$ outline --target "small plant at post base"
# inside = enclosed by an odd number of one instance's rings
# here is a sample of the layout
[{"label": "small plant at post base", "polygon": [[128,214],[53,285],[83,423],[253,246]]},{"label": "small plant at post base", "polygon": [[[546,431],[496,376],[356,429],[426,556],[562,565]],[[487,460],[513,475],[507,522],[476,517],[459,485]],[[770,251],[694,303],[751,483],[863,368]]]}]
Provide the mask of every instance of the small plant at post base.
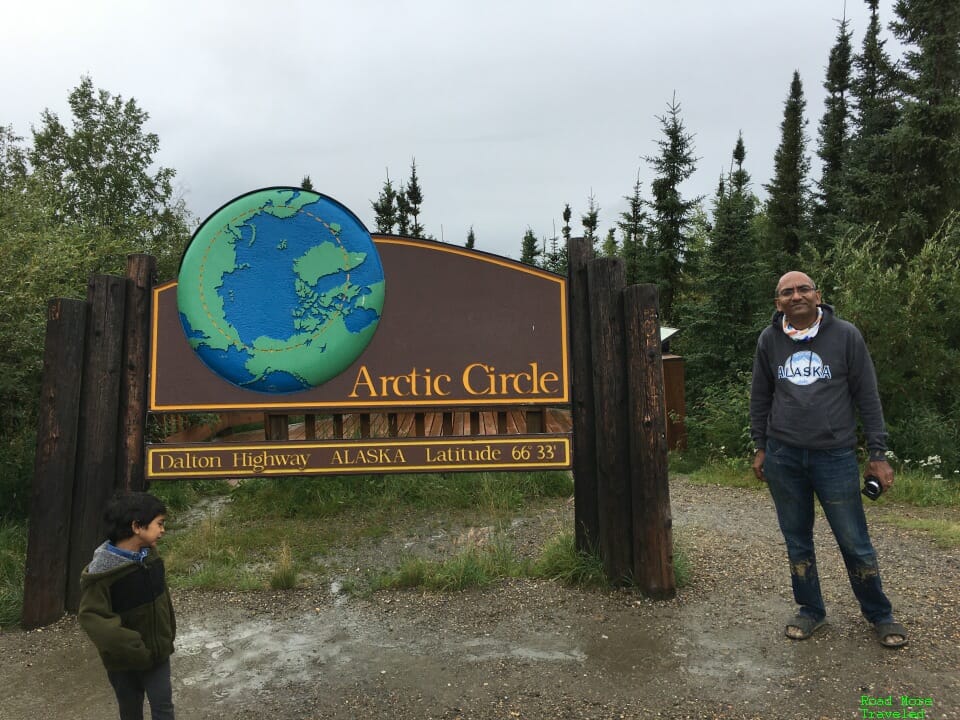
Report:
[{"label": "small plant at post base", "polygon": [[281,547],[278,560],[275,568],[270,578],[270,587],[275,590],[286,589],[293,589],[296,585],[298,572],[293,562],[290,546],[285,541]]}]

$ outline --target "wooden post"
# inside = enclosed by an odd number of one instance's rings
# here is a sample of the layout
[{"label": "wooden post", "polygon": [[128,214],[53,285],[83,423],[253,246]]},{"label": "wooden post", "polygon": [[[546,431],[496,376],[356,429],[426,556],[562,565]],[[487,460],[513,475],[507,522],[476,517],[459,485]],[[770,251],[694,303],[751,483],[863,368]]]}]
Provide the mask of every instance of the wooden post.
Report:
[{"label": "wooden post", "polygon": [[335,439],[344,439],[344,415],[340,413],[335,413],[332,417],[333,434]]},{"label": "wooden post", "polygon": [[289,440],[289,417],[285,415],[272,414],[266,413],[264,416],[264,432],[266,441],[284,441]]},{"label": "wooden post", "polygon": [[304,438],[307,440],[315,440],[317,437],[316,414],[306,414],[304,417]]},{"label": "wooden post", "polygon": [[653,285],[634,285],[624,290],[625,343],[627,358],[628,419],[632,484],[634,579],[641,592],[655,598],[671,598],[676,591],[673,563],[672,527],[667,464],[666,411],[661,350],[657,287]]},{"label": "wooden post", "polygon": [[599,547],[606,574],[612,583],[627,583],[633,571],[631,494],[630,489],[629,445],[626,405],[626,389],[622,294],[625,282],[624,263],[618,258],[599,258],[588,264],[588,288],[591,311],[591,342],[593,357],[594,417],[603,421],[596,423],[596,471],[598,495]]},{"label": "wooden post", "polygon": [[453,435],[453,413],[446,411],[442,413],[441,435],[445,436],[449,436]]},{"label": "wooden post", "polygon": [[88,285],[88,317],[84,356],[83,378],[81,387],[77,469],[74,487],[67,573],[66,609],[74,613],[78,609],[80,593],[79,583],[81,570],[91,559],[93,550],[105,539],[102,513],[116,487],[118,418],[120,389],[123,372],[122,355],[127,278],[96,274]]},{"label": "wooden post", "polygon": [[361,438],[371,438],[371,417],[370,413],[359,413],[359,432]]},{"label": "wooden post", "polygon": [[469,414],[470,435],[479,435],[481,430],[480,425],[480,412],[472,409]]},{"label": "wooden post", "polygon": [[34,473],[32,486],[21,624],[28,629],[49,624],[59,619],[64,611],[67,580],[67,547],[70,530],[71,506],[77,455],[78,419],[88,305],[82,300],[54,299],[48,303],[47,320]]},{"label": "wooden post", "polygon": [[124,335],[124,364],[119,407],[120,415],[117,478],[117,487],[129,490],[144,490],[146,486],[145,473],[145,432],[147,409],[147,383],[149,360],[151,292],[156,274],[156,261],[154,257],[146,254],[133,254],[128,256],[126,275],[129,281],[126,288]]},{"label": "wooden post", "polygon": [[415,432],[415,436],[419,438],[425,437],[425,413],[421,412],[416,412],[414,418]]},{"label": "wooden post", "polygon": [[525,429],[527,433],[536,434],[545,432],[545,415],[543,409],[536,409],[525,411]]},{"label": "wooden post", "polygon": [[572,468],[575,486],[574,490],[575,544],[579,552],[593,552],[598,546],[599,530],[597,484],[597,470],[592,353],[590,345],[591,331],[591,311],[589,302],[587,265],[593,256],[592,246],[583,238],[571,238],[568,243],[568,260],[569,282],[568,298],[570,325],[571,404],[573,441]]},{"label": "wooden post", "polygon": [[398,437],[399,431],[399,424],[398,415],[396,412],[387,413],[387,431],[388,437],[394,438]]}]

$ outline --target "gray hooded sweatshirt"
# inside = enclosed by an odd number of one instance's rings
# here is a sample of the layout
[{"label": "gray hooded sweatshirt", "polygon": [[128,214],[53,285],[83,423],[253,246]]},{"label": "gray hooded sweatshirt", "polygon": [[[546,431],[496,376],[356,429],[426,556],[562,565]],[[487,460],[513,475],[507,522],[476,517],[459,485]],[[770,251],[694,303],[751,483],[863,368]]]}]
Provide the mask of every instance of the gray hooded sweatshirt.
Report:
[{"label": "gray hooded sweatshirt", "polygon": [[856,410],[862,422],[870,459],[883,459],[886,448],[886,432],[873,363],[861,334],[855,325],[835,317],[832,306],[822,304],[823,316],[817,336],[797,343],[782,331],[783,312],[777,312],[759,337],[754,363],[750,405],[751,435],[757,449],[764,449],[769,436],[787,445],[809,449],[831,449],[855,447],[857,443],[856,426]]}]

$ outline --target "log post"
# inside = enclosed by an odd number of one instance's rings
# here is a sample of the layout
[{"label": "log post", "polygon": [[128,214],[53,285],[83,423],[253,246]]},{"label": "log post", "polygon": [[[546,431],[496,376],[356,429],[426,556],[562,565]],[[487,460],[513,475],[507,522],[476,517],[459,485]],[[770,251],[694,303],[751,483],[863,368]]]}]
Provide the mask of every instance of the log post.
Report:
[{"label": "log post", "polygon": [[667,457],[667,424],[660,336],[658,298],[656,285],[634,285],[624,290],[625,339],[627,372],[628,419],[632,484],[634,580],[642,593],[660,599],[672,597],[676,591],[673,563],[672,522],[669,494]]},{"label": "log post", "polygon": [[89,561],[96,546],[105,539],[102,513],[117,485],[117,439],[119,428],[118,412],[121,381],[123,373],[123,337],[127,278],[96,274],[88,285],[88,319],[80,402],[77,469],[74,487],[67,573],[66,609],[74,613],[79,607],[80,590],[79,583],[81,570]]},{"label": "log post", "polygon": [[598,547],[599,529],[597,487],[597,470],[592,359],[590,343],[590,308],[588,290],[587,264],[594,257],[591,245],[582,238],[571,238],[568,242],[568,260],[569,282],[568,299],[570,324],[569,337],[571,376],[571,401],[573,444],[572,468],[574,480],[575,547],[581,552],[592,552]]},{"label": "log post", "polygon": [[590,301],[591,335],[595,419],[603,419],[593,428],[596,438],[596,467],[600,552],[606,574],[612,583],[627,584],[633,572],[629,448],[626,401],[626,388],[622,293],[625,282],[624,263],[618,258],[599,258],[588,263],[588,292]]},{"label": "log post", "polygon": [[147,384],[149,360],[151,291],[154,283],[156,271],[156,258],[145,254],[133,254],[128,256],[126,275],[129,281],[126,288],[124,335],[124,365],[121,383],[117,481],[118,488],[140,491],[145,489],[145,433],[147,410]]},{"label": "log post", "polygon": [[71,506],[77,455],[78,422],[88,304],[81,300],[56,299],[49,302],[48,307],[36,450],[32,489],[21,624],[28,629],[49,624],[59,619],[64,612],[67,580],[67,546],[70,533]]},{"label": "log post", "polygon": [[304,417],[304,436],[305,440],[315,440],[317,436],[316,414],[306,414]]}]

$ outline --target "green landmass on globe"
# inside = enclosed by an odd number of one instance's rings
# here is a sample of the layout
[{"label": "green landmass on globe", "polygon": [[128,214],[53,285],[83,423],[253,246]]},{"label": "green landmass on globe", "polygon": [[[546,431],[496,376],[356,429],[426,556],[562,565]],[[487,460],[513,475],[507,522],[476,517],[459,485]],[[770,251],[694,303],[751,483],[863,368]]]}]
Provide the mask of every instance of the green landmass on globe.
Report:
[{"label": "green landmass on globe", "polygon": [[185,335],[200,359],[217,375],[241,387],[266,393],[289,393],[316,387],[344,371],[363,351],[372,339],[381,315],[385,293],[383,270],[376,247],[362,223],[345,207],[326,196],[294,188],[273,188],[245,194],[219,209],[199,227],[184,254],[178,278],[177,305]]}]

